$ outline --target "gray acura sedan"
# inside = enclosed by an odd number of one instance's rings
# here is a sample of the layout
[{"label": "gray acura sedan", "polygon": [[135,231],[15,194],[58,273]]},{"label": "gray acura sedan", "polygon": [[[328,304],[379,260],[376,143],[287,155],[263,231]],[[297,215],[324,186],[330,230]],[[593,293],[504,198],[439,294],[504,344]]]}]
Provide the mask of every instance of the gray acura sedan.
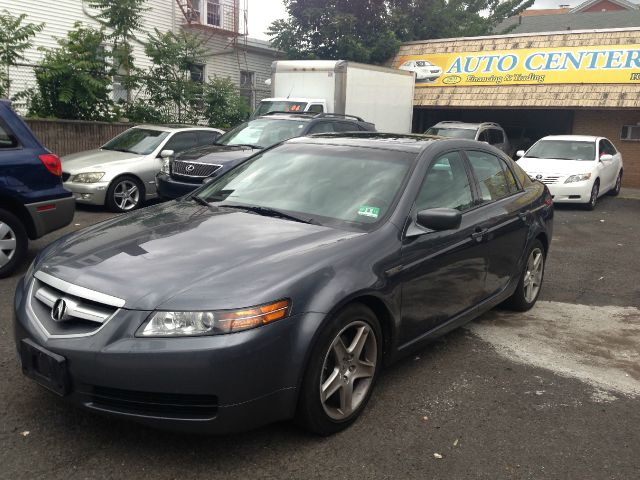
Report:
[{"label": "gray acura sedan", "polygon": [[326,436],[350,425],[364,409],[382,367],[505,301],[518,311],[532,308],[539,294],[552,232],[553,205],[547,187],[530,179],[514,162],[492,146],[472,141],[362,133],[294,139],[261,152],[188,197],[121,216],[62,238],[40,253],[17,288],[15,299],[15,337],[24,373],[44,387],[91,410],[186,431],[228,432],[293,418],[312,431]]}]

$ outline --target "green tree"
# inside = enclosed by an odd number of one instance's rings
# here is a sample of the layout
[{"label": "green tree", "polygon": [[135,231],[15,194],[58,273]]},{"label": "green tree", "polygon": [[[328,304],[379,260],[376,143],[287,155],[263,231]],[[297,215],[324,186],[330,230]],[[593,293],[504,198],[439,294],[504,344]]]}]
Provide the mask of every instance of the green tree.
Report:
[{"label": "green tree", "polygon": [[273,44],[293,58],[341,59],[380,64],[385,62],[396,53],[401,42],[438,38],[482,35],[491,33],[502,20],[514,15],[533,4],[533,0],[283,0],[290,17],[273,22],[269,29]]},{"label": "green tree", "polygon": [[241,97],[233,82],[227,78],[214,78],[205,84],[204,95],[204,116],[210,126],[226,129],[230,128],[242,122],[248,117],[250,110],[245,98]]},{"label": "green tree", "polygon": [[32,46],[32,38],[44,28],[44,24],[23,23],[27,15],[12,16],[9,11],[3,10],[0,14],[0,97],[10,96],[10,67],[15,65],[20,61],[24,60],[24,52]]},{"label": "green tree", "polygon": [[142,31],[142,16],[147,9],[145,5],[147,0],[89,0],[88,5],[100,11],[95,18],[111,31],[106,37],[113,41],[112,58],[118,74],[123,76],[122,82],[127,91],[127,101],[131,100],[130,92],[136,85],[136,77],[132,74],[135,70],[132,45],[136,34]]},{"label": "green tree", "polygon": [[109,64],[103,46],[105,39],[104,31],[82,26],[80,23],[76,23],[73,30],[68,33],[67,38],[58,40],[59,48],[45,51],[45,56],[36,70],[37,86],[30,99],[29,115],[44,117],[53,117],[65,119],[98,120],[113,120],[113,103],[110,96],[111,78]]},{"label": "green tree", "polygon": [[143,79],[144,89],[150,104],[168,118],[177,123],[195,123],[200,117],[203,106],[204,82],[195,82],[192,77],[192,72],[195,67],[204,63],[205,53],[204,40],[198,36],[184,32],[177,34],[172,32],[162,33],[156,29],[154,35],[150,35],[144,49],[153,64],[149,71]]}]

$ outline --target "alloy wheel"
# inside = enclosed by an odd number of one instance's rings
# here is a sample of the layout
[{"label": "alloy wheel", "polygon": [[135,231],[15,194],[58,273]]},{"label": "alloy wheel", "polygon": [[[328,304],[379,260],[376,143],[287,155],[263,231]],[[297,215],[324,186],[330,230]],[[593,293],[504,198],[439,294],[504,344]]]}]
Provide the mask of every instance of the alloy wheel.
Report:
[{"label": "alloy wheel", "polygon": [[377,341],[374,330],[366,323],[362,321],[354,321],[341,330],[335,338],[325,356],[320,381],[320,398],[324,411],[331,419],[340,421],[349,417],[362,403],[366,398],[371,387],[376,370],[377,356]]},{"label": "alloy wheel", "polygon": [[595,183],[592,189],[590,199],[590,205],[592,209],[596,206],[598,197],[599,190],[599,186],[598,183]]},{"label": "alloy wheel", "polygon": [[17,242],[16,235],[9,225],[0,221],[0,268],[8,264],[15,255],[17,247]]},{"label": "alloy wheel", "polygon": [[544,267],[544,254],[540,248],[534,248],[530,253],[525,272],[523,285],[524,287],[524,295],[526,303],[532,303],[536,298],[539,292],[542,282]]},{"label": "alloy wheel", "polygon": [[133,181],[127,180],[123,180],[117,184],[113,191],[114,201],[118,208],[123,211],[128,211],[134,209],[139,204],[140,198],[140,191],[138,186]]}]

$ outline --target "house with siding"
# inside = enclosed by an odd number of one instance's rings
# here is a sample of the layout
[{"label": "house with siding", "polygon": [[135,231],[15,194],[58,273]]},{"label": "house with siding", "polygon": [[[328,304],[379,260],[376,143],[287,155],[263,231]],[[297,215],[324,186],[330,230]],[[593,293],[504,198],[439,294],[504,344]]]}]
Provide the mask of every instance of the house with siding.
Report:
[{"label": "house with siding", "polygon": [[[212,77],[229,77],[239,87],[241,94],[247,98],[252,108],[261,99],[269,95],[270,91],[265,82],[271,75],[271,62],[283,56],[266,41],[249,37],[246,26],[248,13],[245,0],[241,5],[241,0],[147,0],[147,9],[143,14],[143,31],[139,32],[133,47],[136,67],[144,69],[151,65],[144,52],[145,38],[156,30],[163,32],[171,31],[175,33],[185,30],[203,36],[207,55],[202,64],[192,66],[192,78],[197,81]],[[0,7],[7,10],[13,15],[26,14],[28,23],[44,23],[44,29],[34,37],[33,46],[26,52],[24,65],[13,68],[10,72],[12,94],[33,86],[35,82],[32,65],[37,64],[44,55],[40,48],[57,48],[57,39],[63,38],[73,29],[76,22],[94,26],[100,25],[96,19],[97,11],[89,7],[86,0],[33,0],[26,2],[22,0],[3,0]],[[127,96],[116,77],[112,94],[116,100]]]}]

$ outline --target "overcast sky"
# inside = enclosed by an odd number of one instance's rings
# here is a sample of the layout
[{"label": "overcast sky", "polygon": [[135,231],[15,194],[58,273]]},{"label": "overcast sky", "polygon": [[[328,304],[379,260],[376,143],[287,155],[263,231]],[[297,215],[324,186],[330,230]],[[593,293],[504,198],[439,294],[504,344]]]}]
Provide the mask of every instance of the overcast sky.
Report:
[{"label": "overcast sky", "polygon": [[[248,0],[249,35],[254,38],[269,39],[265,33],[269,25],[275,20],[281,18],[286,18],[286,11],[281,0]],[[557,8],[561,4],[568,4],[573,7],[580,3],[584,0],[565,1],[561,0],[536,0],[533,8]]]}]

